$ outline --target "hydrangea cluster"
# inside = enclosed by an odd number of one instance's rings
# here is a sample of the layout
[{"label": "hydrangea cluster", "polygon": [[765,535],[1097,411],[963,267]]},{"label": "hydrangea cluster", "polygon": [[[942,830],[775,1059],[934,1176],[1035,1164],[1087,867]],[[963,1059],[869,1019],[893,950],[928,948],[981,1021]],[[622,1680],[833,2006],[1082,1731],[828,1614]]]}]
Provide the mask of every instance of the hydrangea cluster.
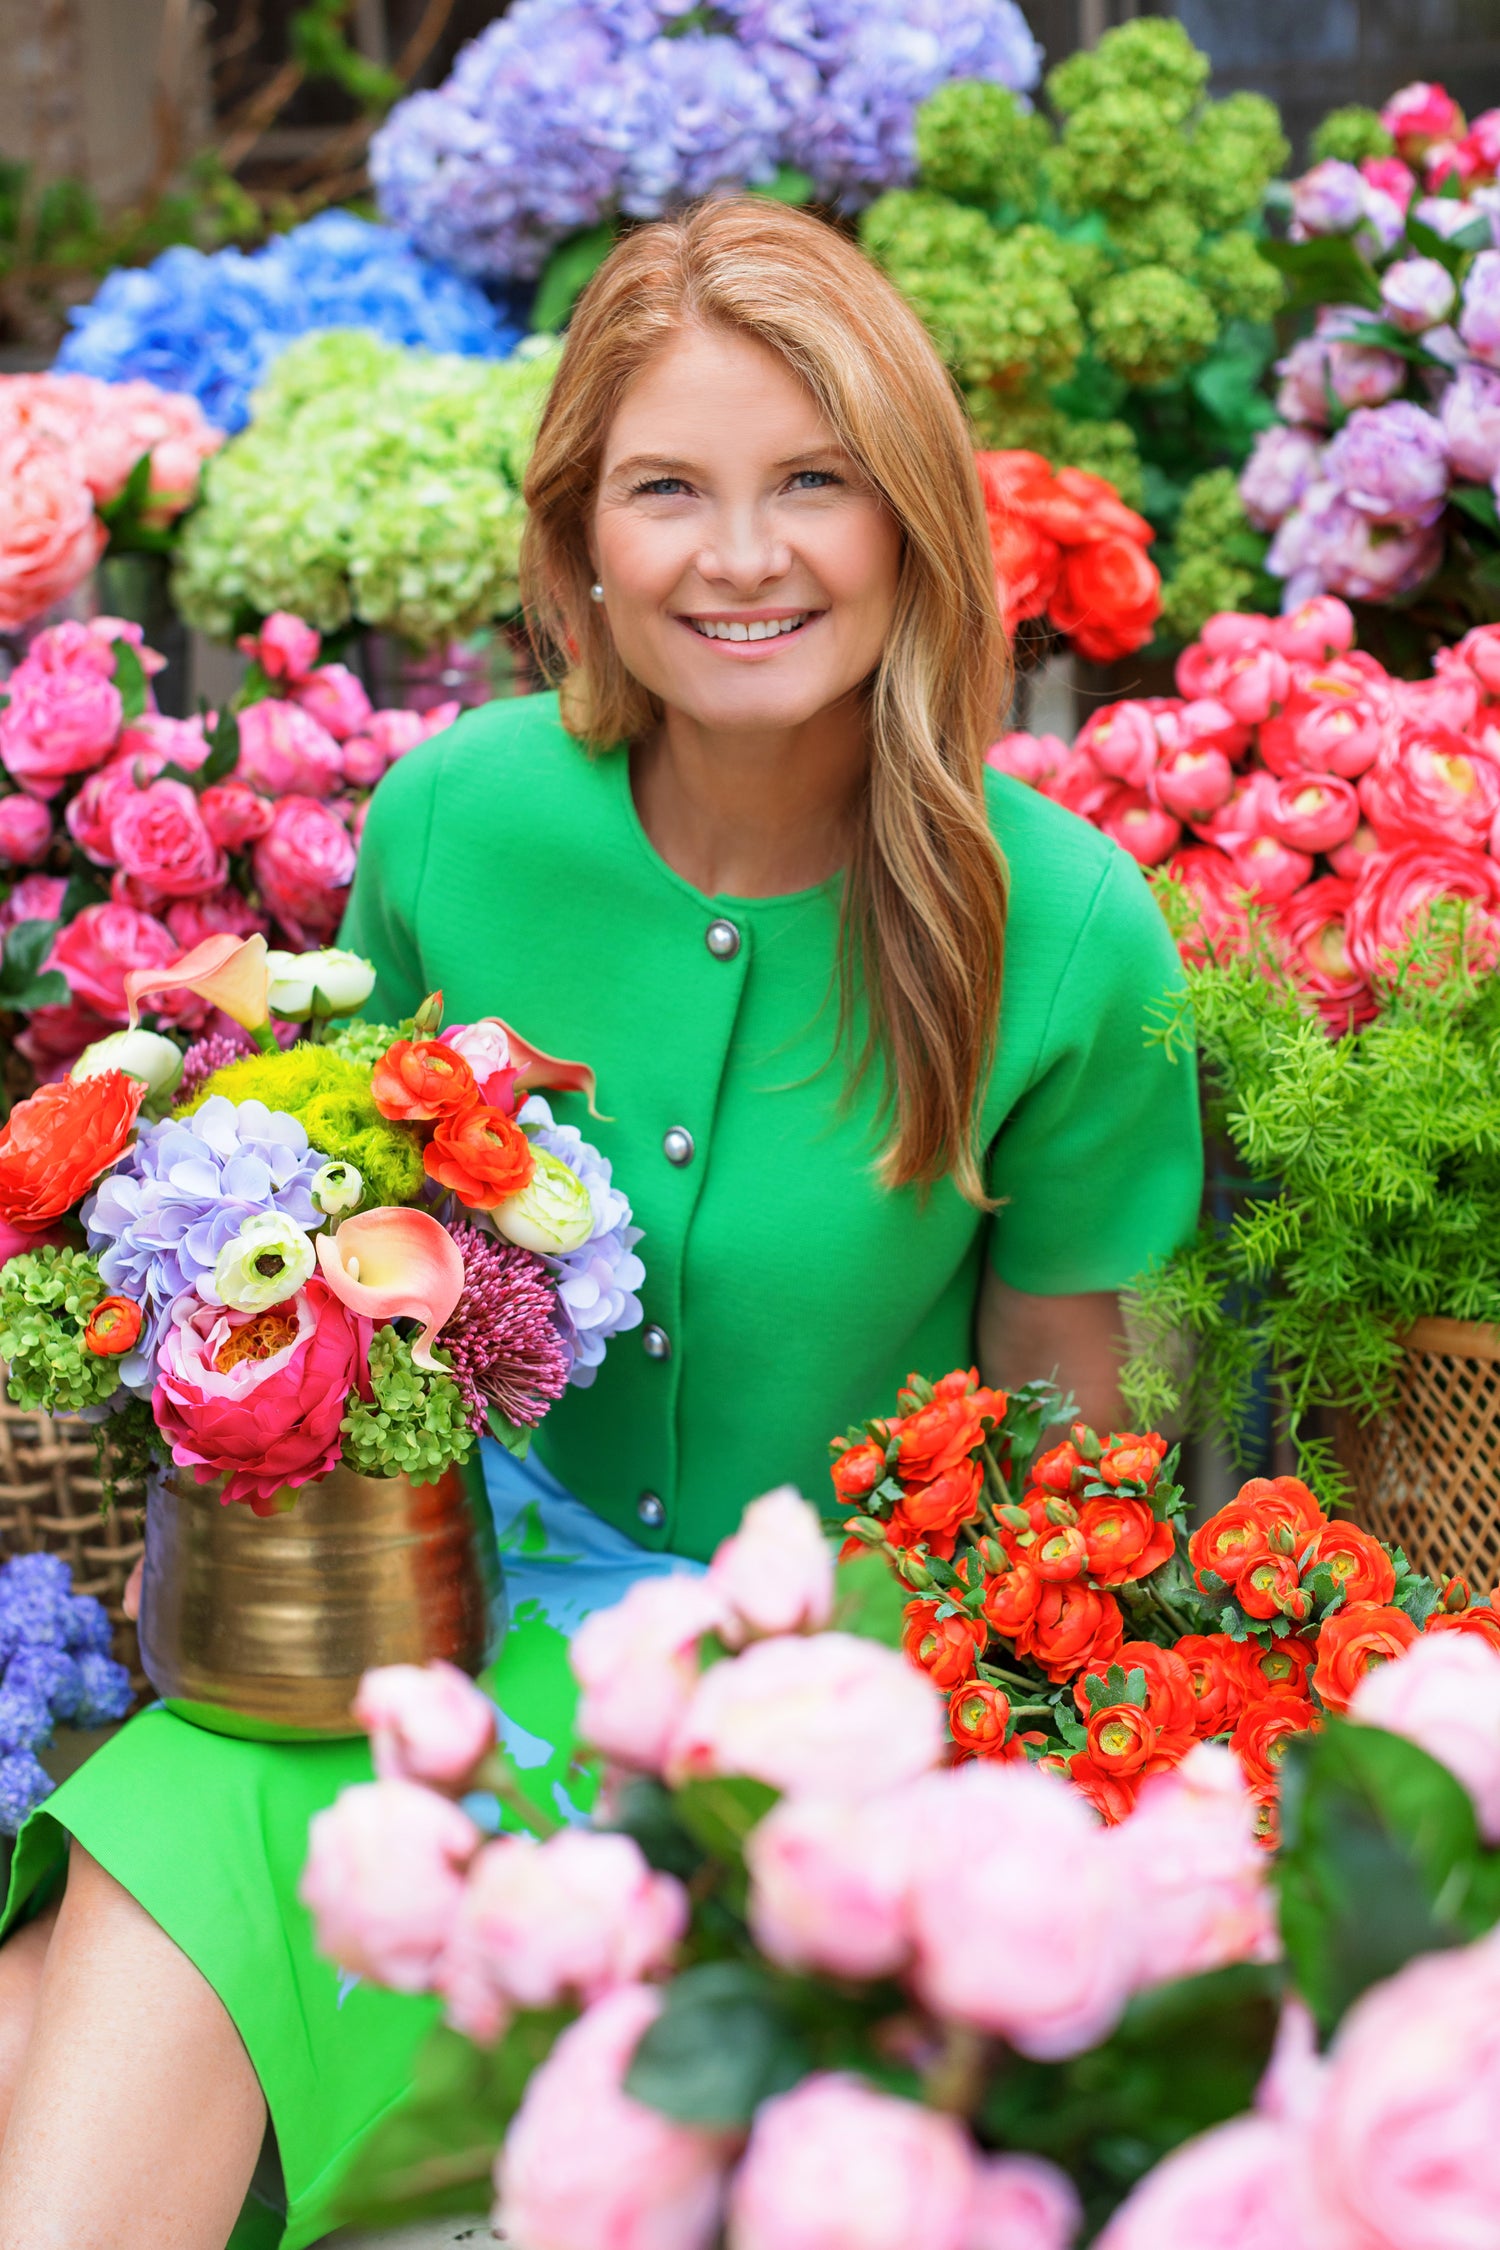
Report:
[{"label": "hydrangea cluster", "polygon": [[524,516],[519,486],[557,355],[548,347],[528,349],[503,362],[408,350],[369,335],[342,330],[303,339],[287,348],[259,393],[252,424],[215,458],[202,505],[187,525],[174,582],[178,603],[190,623],[223,639],[244,613],[294,612],[325,633],[354,621],[423,645],[437,644],[515,610],[519,599],[516,578]]},{"label": "hydrangea cluster", "polygon": [[250,418],[252,394],[289,341],[310,330],[359,327],[393,343],[464,355],[502,358],[516,346],[522,334],[474,283],[424,258],[398,233],[341,210],[322,213],[251,254],[230,247],[208,255],[185,245],[169,248],[145,268],[120,268],[109,274],[91,302],[71,312],[72,331],[59,352],[58,367],[117,383],[142,376],[167,391],[189,393],[220,430],[239,431]]},{"label": "hydrangea cluster", "polygon": [[93,1597],[74,1594],[68,1563],[56,1555],[37,1553],[13,1557],[0,1567],[0,1806],[0,1833],[15,1834],[35,1805],[54,1787],[34,1753],[49,1744],[57,1721],[85,1728],[99,1727],[125,1717],[133,1696],[128,1672],[110,1657],[111,1628],[105,1611]]},{"label": "hydrangea cluster", "polygon": [[411,1345],[391,1324],[376,1329],[369,1348],[368,1385],[370,1396],[354,1395],[342,1422],[343,1460],[358,1473],[374,1476],[406,1475],[417,1482],[430,1481],[447,1467],[466,1458],[473,1444],[463,1392],[452,1376],[416,1366]]},{"label": "hydrangea cluster", "polygon": [[21,1407],[75,1414],[103,1404],[118,1388],[120,1378],[117,1358],[90,1350],[84,1341],[87,1319],[106,1293],[96,1260],[86,1252],[50,1244],[9,1257],[0,1271],[0,1357],[9,1369],[9,1395]]},{"label": "hydrangea cluster", "polygon": [[549,1104],[540,1096],[532,1096],[517,1115],[537,1145],[562,1161],[587,1187],[594,1216],[594,1231],[581,1249],[544,1259],[557,1279],[557,1319],[573,1358],[568,1381],[578,1387],[590,1387],[612,1336],[639,1326],[644,1312],[636,1293],[645,1278],[645,1268],[633,1249],[643,1231],[630,1224],[630,1202],[612,1183],[612,1166],[586,1141],[576,1127],[555,1124]]},{"label": "hydrangea cluster", "polygon": [[723,0],[687,10],[680,0],[521,0],[462,51],[447,83],[399,103],[372,142],[371,165],[383,212],[425,252],[468,274],[535,277],[563,238],[621,214],[646,219],[713,190],[769,184],[784,165],[806,173],[820,199],[855,207],[912,175],[916,109],[945,80],[975,78],[1023,91],[1037,81],[1040,53],[1014,0]]}]

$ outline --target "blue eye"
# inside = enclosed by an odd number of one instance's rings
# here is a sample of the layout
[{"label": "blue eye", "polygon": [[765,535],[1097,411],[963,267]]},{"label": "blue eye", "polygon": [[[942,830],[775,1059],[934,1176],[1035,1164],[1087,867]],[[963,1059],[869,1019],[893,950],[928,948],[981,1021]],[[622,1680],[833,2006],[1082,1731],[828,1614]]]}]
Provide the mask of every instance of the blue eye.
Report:
[{"label": "blue eye", "polygon": [[673,496],[677,493],[688,489],[683,479],[669,476],[664,476],[642,481],[633,488],[635,495]]},{"label": "blue eye", "polygon": [[[817,489],[842,483],[842,479],[833,472],[819,469],[810,469],[795,473],[790,481],[794,487],[803,486],[804,489]],[[802,481],[808,479],[814,480],[811,486],[804,486]]]}]

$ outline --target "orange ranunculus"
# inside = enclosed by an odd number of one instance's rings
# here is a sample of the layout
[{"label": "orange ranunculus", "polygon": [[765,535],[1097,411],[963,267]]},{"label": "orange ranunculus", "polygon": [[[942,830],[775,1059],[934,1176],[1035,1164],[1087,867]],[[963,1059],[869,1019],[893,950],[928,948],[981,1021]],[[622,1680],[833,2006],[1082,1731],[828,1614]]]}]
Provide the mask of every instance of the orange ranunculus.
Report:
[{"label": "orange ranunculus", "polygon": [[947,1707],[950,1733],[961,1757],[1004,1757],[1006,1753],[1006,1736],[1010,1715],[1010,1700],[1003,1691],[991,1683],[975,1679],[953,1690]]},{"label": "orange ranunculus", "polygon": [[1125,1482],[1139,1482],[1149,1490],[1155,1483],[1169,1447],[1160,1434],[1152,1432],[1140,1436],[1112,1433],[1097,1466],[1097,1481],[1113,1485]]},{"label": "orange ranunculus", "polygon": [[1230,1746],[1239,1757],[1243,1772],[1253,1790],[1273,1788],[1291,1735],[1313,1729],[1319,1724],[1311,1702],[1288,1696],[1275,1696],[1248,1704],[1231,1736]]},{"label": "orange ranunculus", "polygon": [[1088,1548],[1082,1530],[1076,1525],[1051,1526],[1026,1553],[1043,1582],[1054,1583],[1078,1578],[1088,1562]]},{"label": "orange ranunculus", "polygon": [[80,1080],[67,1079],[44,1085],[14,1108],[0,1136],[0,1218],[25,1233],[39,1233],[63,1215],[126,1150],[147,1088],[142,1081],[117,1070]]},{"label": "orange ranunculus", "polygon": [[1158,1730],[1146,1709],[1130,1704],[1120,1704],[1095,1711],[1088,1720],[1086,1754],[1105,1772],[1121,1776],[1140,1774],[1156,1754]]},{"label": "orange ranunculus", "polygon": [[1089,1571],[1098,1583],[1111,1586],[1135,1582],[1170,1558],[1176,1541],[1172,1523],[1157,1521],[1148,1501],[1129,1497],[1087,1500],[1080,1507],[1078,1527],[1087,1545]]},{"label": "orange ranunculus", "polygon": [[1345,1712],[1359,1680],[1374,1667],[1401,1654],[1417,1637],[1417,1626],[1405,1612],[1393,1606],[1354,1602],[1330,1615],[1319,1628],[1313,1686],[1325,1707],[1333,1712]]},{"label": "orange ranunculus", "polygon": [[[1058,525],[1052,534],[1064,544],[1074,544],[1111,533],[1126,537],[1145,547],[1154,539],[1154,529],[1148,520],[1127,506],[1112,483],[1099,475],[1069,466],[1056,471],[1053,500],[1044,514],[1044,521]],[[1077,510],[1081,520],[1081,531],[1072,535],[1060,511],[1069,507]]]},{"label": "orange ranunculus", "polygon": [[885,1521],[884,1528],[890,1546],[900,1549],[920,1547],[929,1554],[945,1561],[953,1559],[958,1540],[957,1530],[927,1530],[913,1523],[901,1505],[897,1505]]},{"label": "orange ranunculus", "polygon": [[1013,1637],[1020,1633],[1033,1617],[1042,1594],[1042,1581],[1030,1560],[1018,1560],[1008,1571],[988,1577],[985,1582],[984,1613],[992,1629],[1006,1637]]},{"label": "orange ranunculus", "polygon": [[1204,1740],[1230,1731],[1237,1722],[1243,1707],[1246,1693],[1239,1662],[1241,1646],[1224,1634],[1185,1636],[1176,1643],[1176,1653],[1187,1666],[1194,1696],[1194,1733]]},{"label": "orange ranunculus", "polygon": [[1268,1644],[1252,1639],[1237,1645],[1238,1670],[1247,1702],[1260,1700],[1268,1696],[1292,1696],[1305,1700],[1309,1693],[1309,1680],[1317,1652],[1315,1641],[1306,1636],[1289,1634]]},{"label": "orange ranunculus", "polygon": [[950,1691],[973,1676],[978,1655],[988,1638],[985,1622],[956,1611],[939,1618],[940,1602],[928,1599],[907,1604],[901,1645],[911,1661],[930,1676],[937,1687]]},{"label": "orange ranunculus", "polygon": [[1257,1510],[1238,1499],[1227,1504],[1189,1535],[1188,1555],[1201,1591],[1212,1592],[1204,1583],[1205,1574],[1213,1572],[1231,1588],[1235,1588],[1246,1571],[1269,1554],[1268,1527]]},{"label": "orange ranunculus", "polygon": [[830,1469],[830,1475],[836,1491],[844,1502],[851,1503],[865,1499],[884,1475],[884,1450],[871,1441],[866,1442],[848,1446],[834,1459]]},{"label": "orange ranunculus", "polygon": [[1049,1493],[1063,1498],[1081,1490],[1084,1484],[1092,1479],[1093,1468],[1070,1439],[1039,1456],[1030,1473],[1032,1481]]},{"label": "orange ranunculus", "polygon": [[980,1412],[972,1396],[937,1397],[891,1426],[899,1441],[899,1472],[904,1485],[926,1483],[967,1461],[982,1443],[984,1433]]},{"label": "orange ranunculus", "polygon": [[139,1336],[143,1323],[142,1308],[132,1300],[119,1294],[104,1297],[92,1310],[84,1330],[84,1346],[92,1355],[112,1357],[121,1355],[132,1347]]},{"label": "orange ranunculus", "polygon": [[1050,620],[1089,661],[1109,662],[1145,646],[1161,609],[1161,577],[1137,540],[1113,533],[1064,550],[1057,586],[1047,606]]},{"label": "orange ranunculus", "polygon": [[1080,1578],[1043,1586],[1034,1612],[1016,1639],[1018,1653],[1031,1656],[1056,1685],[1072,1678],[1086,1667],[1102,1674],[1117,1657],[1123,1638],[1123,1617],[1113,1596],[1088,1587]]},{"label": "orange ranunculus", "polygon": [[1390,1602],[1395,1590],[1396,1576],[1394,1565],[1384,1546],[1369,1534],[1351,1523],[1329,1522],[1318,1535],[1314,1564],[1327,1563],[1344,1594],[1347,1604],[1384,1604]]},{"label": "orange ranunculus", "polygon": [[530,1180],[535,1163],[530,1143],[521,1128],[504,1112],[478,1103],[455,1116],[440,1118],[423,1155],[428,1174],[470,1208],[493,1209],[521,1191]]},{"label": "orange ranunculus", "polygon": [[1037,509],[1053,491],[1052,467],[1040,456],[1020,449],[975,452],[975,465],[981,482],[995,570],[998,605],[1008,629],[1046,612],[1058,581],[1063,559],[1060,545],[1038,520]]},{"label": "orange ranunculus", "polygon": [[968,1397],[979,1414],[998,1422],[1002,1420],[1008,1408],[1008,1393],[991,1389],[980,1382],[977,1367],[950,1371],[932,1386],[933,1398],[940,1400]]},{"label": "orange ranunculus", "polygon": [[1234,1504],[1253,1509],[1268,1528],[1283,1524],[1293,1534],[1295,1555],[1299,1557],[1309,1543],[1316,1538],[1326,1521],[1322,1508],[1310,1490],[1301,1480],[1288,1476],[1251,1479],[1241,1489]]},{"label": "orange ranunculus", "polygon": [[1065,1770],[1075,1786],[1092,1804],[1107,1825],[1118,1825],[1135,1809],[1138,1783],[1135,1777],[1108,1770],[1085,1752],[1079,1752],[1067,1761]]},{"label": "orange ranunculus", "polygon": [[413,1122],[449,1117],[478,1103],[478,1089],[470,1065],[454,1047],[432,1039],[416,1041],[397,1040],[374,1067],[371,1083],[373,1098],[382,1115],[391,1120]]},{"label": "orange ranunculus", "polygon": [[1500,1651],[1500,1608],[1472,1605],[1458,1612],[1437,1614],[1428,1621],[1425,1631],[1430,1634],[1439,1631],[1450,1631],[1476,1634]]},{"label": "orange ranunculus", "polygon": [[1254,1563],[1242,1573],[1235,1590],[1237,1600],[1247,1616],[1263,1623],[1282,1615],[1301,1622],[1311,1614],[1312,1598],[1301,1587],[1296,1559],[1286,1554],[1269,1554]]},{"label": "orange ranunculus", "polygon": [[922,1485],[905,1487],[899,1512],[920,1537],[949,1534],[976,1517],[983,1478],[979,1463],[965,1460]]},{"label": "orange ranunculus", "polygon": [[[1123,1641],[1108,1660],[1128,1674],[1137,1669],[1144,1672],[1147,1696],[1146,1712],[1159,1738],[1159,1748],[1174,1760],[1183,1754],[1196,1733],[1197,1707],[1189,1665],[1177,1651],[1142,1641]],[[1107,1666],[1090,1663],[1074,1682],[1074,1699],[1081,1718],[1088,1722],[1092,1708],[1087,1682],[1096,1676],[1102,1681]]]}]

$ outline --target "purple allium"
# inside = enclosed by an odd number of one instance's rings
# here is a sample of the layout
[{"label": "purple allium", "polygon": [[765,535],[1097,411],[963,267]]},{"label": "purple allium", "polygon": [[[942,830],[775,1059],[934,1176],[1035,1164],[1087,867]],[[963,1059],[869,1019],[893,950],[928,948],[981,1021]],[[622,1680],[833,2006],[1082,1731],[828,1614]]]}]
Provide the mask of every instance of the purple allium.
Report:
[{"label": "purple allium", "polygon": [[1457,295],[1454,279],[1440,260],[1424,257],[1411,257],[1394,262],[1382,276],[1380,286],[1382,303],[1389,320],[1406,333],[1418,334],[1445,320],[1452,309]]},{"label": "purple allium", "polygon": [[1317,164],[1290,185],[1295,239],[1352,233],[1366,215],[1366,183],[1355,165],[1333,158]]},{"label": "purple allium", "polygon": [[0,1758],[0,1833],[17,1834],[33,1808],[52,1792],[55,1784],[28,1750],[19,1750]]},{"label": "purple allium", "polygon": [[1500,374],[1472,361],[1459,369],[1443,394],[1438,410],[1455,476],[1488,484],[1500,469]]},{"label": "purple allium", "polygon": [[1275,531],[1317,474],[1324,449],[1316,433],[1297,425],[1279,424],[1261,431],[1240,477],[1239,492],[1249,519],[1260,531]]},{"label": "purple allium", "polygon": [[1411,529],[1433,523],[1444,507],[1451,474],[1443,426],[1435,416],[1411,402],[1397,401],[1377,408],[1356,410],[1326,450],[1322,476],[1351,504],[1375,523]]},{"label": "purple allium", "polygon": [[467,1222],[457,1222],[449,1230],[464,1256],[465,1287],[453,1316],[441,1333],[438,1346],[450,1361],[450,1371],[464,1397],[470,1428],[481,1435],[487,1426],[487,1409],[492,1402],[512,1423],[530,1427],[540,1422],[567,1384],[571,1354],[555,1322],[556,1287],[542,1259],[531,1252],[497,1240]]},{"label": "purple allium", "polygon": [[237,1027],[232,1033],[213,1032],[191,1044],[185,1053],[181,1080],[173,1098],[177,1105],[185,1105],[217,1071],[257,1051],[248,1033]]},{"label": "purple allium", "polygon": [[638,1326],[644,1314],[636,1292],[645,1278],[645,1268],[632,1247],[642,1235],[632,1224],[629,1200],[613,1185],[611,1164],[574,1127],[555,1124],[550,1106],[541,1096],[532,1096],[517,1115],[535,1143],[566,1164],[587,1186],[594,1217],[594,1232],[581,1249],[543,1261],[557,1280],[557,1319],[575,1356],[568,1380],[577,1387],[590,1387],[610,1337]]},{"label": "purple allium", "polygon": [[1494,366],[1500,366],[1500,250],[1485,250],[1476,256],[1464,283],[1463,307],[1458,324],[1460,336],[1474,357]]}]

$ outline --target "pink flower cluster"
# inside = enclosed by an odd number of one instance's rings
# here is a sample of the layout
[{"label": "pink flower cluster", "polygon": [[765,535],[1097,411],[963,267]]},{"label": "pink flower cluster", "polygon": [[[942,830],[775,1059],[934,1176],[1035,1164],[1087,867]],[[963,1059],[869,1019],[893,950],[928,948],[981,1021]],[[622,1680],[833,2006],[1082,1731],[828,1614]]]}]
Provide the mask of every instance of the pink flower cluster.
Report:
[{"label": "pink flower cluster", "polygon": [[113,385],[80,375],[29,373],[0,377],[0,485],[7,499],[0,539],[0,630],[15,631],[73,592],[98,561],[109,538],[96,510],[118,498],[139,460],[151,458],[146,521],[160,527],[179,515],[195,497],[201,463],[223,443],[224,433],[207,422],[195,399],[139,381]]},{"label": "pink flower cluster", "polygon": [[1377,981],[1391,971],[1425,912],[1441,897],[1469,902],[1469,940],[1483,962],[1500,957],[1500,627],[1480,627],[1439,656],[1433,678],[1412,682],[1396,678],[1354,645],[1354,620],[1342,600],[1320,595],[1283,618],[1224,613],[1212,618],[1176,664],[1180,696],[1137,699],[1100,709],[1069,749],[1055,737],[1005,736],[989,752],[990,762],[1098,825],[1145,866],[1166,868],[1188,888],[1197,913],[1184,949],[1194,960],[1247,948],[1247,905],[1265,909],[1262,932],[1331,1030],[1342,1032],[1378,1012]]},{"label": "pink flower cluster", "polygon": [[[39,633],[6,684],[9,702],[0,714],[0,766],[14,793],[0,797],[0,866],[12,872],[13,887],[0,913],[0,925],[59,918],[71,870],[96,869],[109,900],[86,906],[57,932],[47,963],[68,979],[70,1001],[37,1009],[17,1043],[43,1081],[63,1075],[87,1044],[128,1021],[123,981],[128,970],[163,967],[213,933],[262,934],[295,952],[326,942],[337,928],[353,871],[365,806],[388,765],[457,716],[452,702],[426,713],[373,709],[361,684],[343,664],[318,662],[319,636],[297,618],[273,616],[249,647],[271,689],[238,713],[239,759],[229,777],[202,787],[195,779],[210,755],[202,721],[169,718],[155,709],[148,682],[163,666],[135,625],[103,617],[57,625]],[[127,721],[116,673],[120,641],[136,649],[148,678],[147,709]],[[199,1030],[209,1011],[183,990],[162,1003],[163,1018]]]}]

